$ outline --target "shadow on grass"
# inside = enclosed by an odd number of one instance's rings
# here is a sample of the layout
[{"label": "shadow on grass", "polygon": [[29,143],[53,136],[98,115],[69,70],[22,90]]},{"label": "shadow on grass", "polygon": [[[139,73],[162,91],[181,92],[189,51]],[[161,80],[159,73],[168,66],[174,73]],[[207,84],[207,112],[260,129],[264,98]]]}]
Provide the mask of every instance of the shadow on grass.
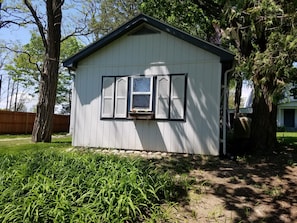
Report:
[{"label": "shadow on grass", "polygon": [[66,139],[62,140],[52,140],[54,141],[48,144],[69,144],[67,145],[71,146],[71,141],[72,143],[71,139]]},{"label": "shadow on grass", "polygon": [[[230,222],[294,222],[297,218],[297,147],[295,139],[288,138],[275,150],[268,153],[260,153],[255,156],[251,155],[246,157],[240,158],[236,161],[219,159],[218,157],[210,157],[206,156],[190,155],[186,157],[183,155],[175,155],[159,160],[151,160],[154,164],[162,169],[170,172],[172,176],[185,174],[189,175],[192,171],[197,170],[202,171],[215,178],[204,179],[200,176],[192,176],[188,180],[190,187],[200,193],[199,186],[203,182],[207,182],[211,188],[208,192],[223,200],[225,209],[237,213]],[[183,206],[189,204],[187,186],[185,182],[181,186],[181,193],[179,193],[177,199]]]}]

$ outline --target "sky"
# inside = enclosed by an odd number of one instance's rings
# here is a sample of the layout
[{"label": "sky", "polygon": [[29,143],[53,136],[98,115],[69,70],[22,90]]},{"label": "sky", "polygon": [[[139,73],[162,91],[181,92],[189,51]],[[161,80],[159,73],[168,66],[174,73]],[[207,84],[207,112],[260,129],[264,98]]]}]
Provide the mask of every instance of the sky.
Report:
[{"label": "sky", "polygon": [[17,42],[19,41],[22,45],[28,43],[30,40],[31,35],[29,30],[25,28],[12,27],[10,28],[1,28],[0,31],[0,40],[3,41],[3,40],[6,42]]},{"label": "sky", "polygon": [[[8,45],[18,43],[22,45],[29,43],[31,35],[29,30],[24,28],[12,27],[8,28],[1,28],[0,31],[0,42],[4,42],[10,44]],[[0,109],[2,109],[6,108],[7,104],[7,93],[8,81],[8,77],[6,73],[7,72],[2,69],[0,71],[0,76],[2,76],[2,87],[0,97]],[[17,98],[23,97],[26,103],[25,104],[27,111],[33,111],[35,108],[36,103],[37,105],[37,98],[32,98],[34,97],[30,96],[27,89],[20,89],[20,94]],[[8,97],[8,100],[10,100],[10,97]],[[15,96],[14,94],[13,99]]]},{"label": "sky", "polygon": [[[31,30],[36,29],[36,27],[32,25],[25,28],[14,25],[14,26],[7,27],[9,28],[4,27],[0,29],[0,44],[4,42],[6,46],[15,46],[15,44],[22,45],[24,45],[30,42],[31,34]],[[8,76],[6,71],[2,68],[0,68],[0,79],[2,75],[2,84],[0,94],[0,109],[6,108],[7,102],[7,98],[10,96],[7,96],[8,88],[9,76]],[[26,100],[26,106],[29,110],[30,111],[34,110],[35,106],[37,103],[37,96],[33,98],[28,94],[29,90],[27,89],[21,89],[20,92]],[[71,18],[71,16],[67,16],[67,12],[68,13],[72,14],[76,12],[70,8],[68,9],[70,10],[65,10],[64,13],[64,22],[65,22],[69,21],[66,19]],[[84,43],[89,43],[85,40],[85,39],[81,41]],[[0,53],[0,59],[3,58],[3,54],[1,58],[1,51]]]}]

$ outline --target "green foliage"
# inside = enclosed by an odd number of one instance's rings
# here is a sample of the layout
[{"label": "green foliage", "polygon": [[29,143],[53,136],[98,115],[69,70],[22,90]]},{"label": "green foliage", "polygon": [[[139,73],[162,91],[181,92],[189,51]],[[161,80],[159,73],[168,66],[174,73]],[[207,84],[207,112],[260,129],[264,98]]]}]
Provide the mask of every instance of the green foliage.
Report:
[{"label": "green foliage", "polygon": [[[70,111],[71,97],[72,84],[71,86],[72,81],[72,78],[67,71],[66,71],[61,67],[60,66],[59,74],[57,90],[57,93],[56,104],[59,104],[63,106],[65,111],[63,112],[65,113],[69,113]],[[81,44],[76,37],[70,37],[61,43],[61,46],[60,61],[62,61],[66,59],[76,53],[81,49],[83,48],[82,42]]]},{"label": "green foliage", "polygon": [[[14,81],[18,81],[20,83],[26,88],[32,88],[35,90],[31,93],[34,94],[39,91],[39,79],[43,64],[45,51],[43,45],[41,36],[34,32],[32,32],[31,35],[30,43],[24,45],[21,50],[17,50],[17,53],[14,55],[12,63],[5,66],[5,69]],[[60,66],[58,83],[57,90],[57,97],[56,102],[57,104],[70,103],[69,99],[71,94],[71,78],[69,74]],[[72,55],[80,50],[84,46],[74,37],[70,37],[61,43],[61,52],[60,59],[61,61]]]},{"label": "green foliage", "polygon": [[60,61],[62,61],[66,59],[76,53],[81,49],[83,48],[83,46],[82,44],[76,37],[72,36],[61,42],[61,48]]},{"label": "green foliage", "polygon": [[17,155],[7,154],[0,154],[0,222],[7,222],[123,222],[141,222],[152,213],[151,207],[156,207],[161,202],[170,200],[174,194],[174,185],[172,179],[165,173],[159,170],[148,162],[138,159],[123,158],[109,155],[70,153],[45,150],[41,151],[21,153]]},{"label": "green foliage", "polygon": [[139,5],[142,0],[128,0],[124,1],[120,0],[100,0],[102,1],[94,0],[87,0],[84,5],[84,13],[90,17],[88,24],[90,30],[92,30],[92,34],[94,35],[94,39],[97,40],[108,33],[117,28],[122,24],[128,20],[139,14]]},{"label": "green foliage", "polygon": [[[26,44],[22,47],[20,49],[16,49],[13,59],[11,64],[6,64],[5,69],[11,77],[15,80],[19,80],[24,86],[24,87],[28,87],[36,85],[38,81],[40,65],[43,61],[44,49],[42,44],[41,37],[34,32],[31,32],[31,38],[30,43]],[[19,53],[23,51],[25,53]]]},{"label": "green foliage", "polygon": [[254,90],[253,109],[253,120],[251,128],[251,141],[255,149],[261,149],[274,148],[276,145],[276,121],[277,105],[286,90],[286,85],[296,78],[296,68],[293,68],[293,62],[297,60],[297,34],[295,28],[297,24],[297,15],[294,0],[285,1],[271,0],[253,0],[249,1],[226,1],[225,8],[224,24],[226,32],[225,37],[233,47],[236,57],[237,64],[235,74],[253,81]]},{"label": "green foliage", "polygon": [[238,64],[236,71],[242,75],[253,80],[256,88],[266,85],[270,86],[269,93],[273,103],[276,103],[281,96],[284,85],[290,82],[295,71],[292,65],[293,62],[297,60],[297,48],[296,33],[295,29],[297,14],[291,8],[287,8],[285,4],[293,4],[293,1],[286,1],[286,3],[281,1],[269,0],[256,1],[232,1],[225,5],[226,34],[226,38],[229,39],[234,46],[234,50],[237,54],[236,56]]},{"label": "green foliage", "polygon": [[144,0],[142,3],[140,8],[142,12],[167,23],[172,25],[193,35],[198,36],[202,38],[207,39],[207,33],[212,21],[207,15],[205,11],[204,11],[196,4],[189,0],[183,1],[157,0]]}]

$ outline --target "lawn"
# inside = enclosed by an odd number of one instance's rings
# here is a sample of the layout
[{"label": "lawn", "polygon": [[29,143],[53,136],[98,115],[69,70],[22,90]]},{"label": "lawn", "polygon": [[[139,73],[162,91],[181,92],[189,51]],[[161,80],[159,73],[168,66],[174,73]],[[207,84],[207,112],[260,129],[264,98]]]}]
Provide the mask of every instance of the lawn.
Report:
[{"label": "lawn", "polygon": [[280,143],[285,143],[286,145],[293,146],[297,146],[297,132],[278,132],[277,135],[277,137]]},{"label": "lawn", "polygon": [[222,160],[217,157],[193,155],[171,154],[161,158],[128,156],[116,155],[103,153],[99,150],[95,152],[66,152],[71,146],[69,137],[65,136],[54,137],[53,143],[45,143],[35,144],[30,142],[30,136],[25,136],[0,138],[0,222],[135,222],[192,222],[294,222],[297,218],[297,133],[278,133],[279,148],[271,152],[260,155],[240,157],[237,161],[227,160]]}]

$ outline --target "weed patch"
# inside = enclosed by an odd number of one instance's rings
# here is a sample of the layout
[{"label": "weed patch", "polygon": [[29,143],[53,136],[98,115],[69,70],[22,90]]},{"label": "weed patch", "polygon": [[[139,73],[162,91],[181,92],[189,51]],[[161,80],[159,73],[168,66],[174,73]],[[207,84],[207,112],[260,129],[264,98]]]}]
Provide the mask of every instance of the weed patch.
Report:
[{"label": "weed patch", "polygon": [[168,174],[156,168],[152,163],[140,159],[119,157],[118,156],[80,153],[70,153],[44,150],[35,152],[17,154],[0,154],[0,203],[0,222],[115,222],[141,222],[153,215],[158,215],[154,212],[161,203],[166,202],[177,196],[174,183]]}]

